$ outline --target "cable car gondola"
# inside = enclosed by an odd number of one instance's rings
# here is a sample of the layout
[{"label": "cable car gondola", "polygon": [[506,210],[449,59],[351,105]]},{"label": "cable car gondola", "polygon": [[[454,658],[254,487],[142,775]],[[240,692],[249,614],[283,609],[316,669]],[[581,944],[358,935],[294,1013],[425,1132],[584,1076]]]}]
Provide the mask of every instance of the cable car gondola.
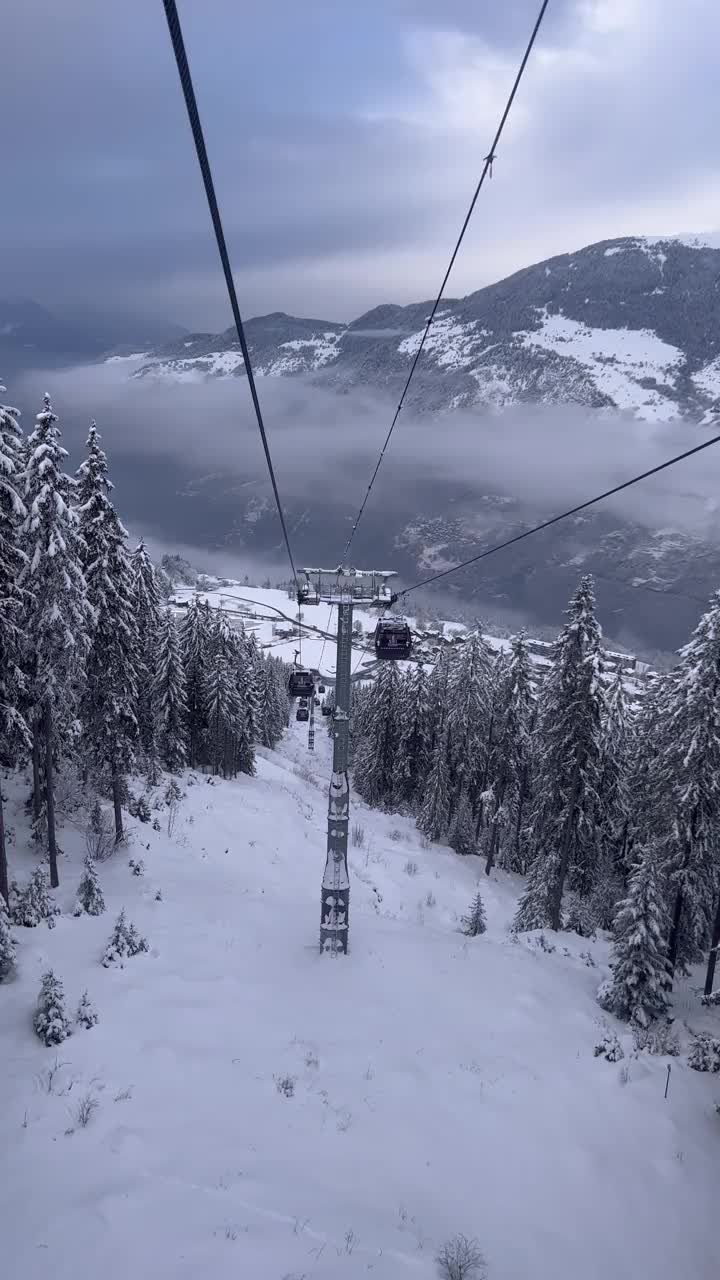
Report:
[{"label": "cable car gondola", "polygon": [[291,674],[289,680],[289,693],[291,697],[301,697],[312,696],[314,692],[314,677],[311,672],[299,669],[295,669]]},{"label": "cable car gondola", "polygon": [[409,658],[412,650],[412,637],[410,628],[406,621],[398,619],[382,619],[377,622],[374,641],[377,658],[387,660],[399,660]]}]

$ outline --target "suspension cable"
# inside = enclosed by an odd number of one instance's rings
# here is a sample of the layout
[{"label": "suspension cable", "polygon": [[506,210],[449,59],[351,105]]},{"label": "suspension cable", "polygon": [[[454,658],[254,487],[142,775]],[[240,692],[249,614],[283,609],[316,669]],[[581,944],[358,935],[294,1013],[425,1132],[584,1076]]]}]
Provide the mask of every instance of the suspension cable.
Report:
[{"label": "suspension cable", "polygon": [[178,13],[175,0],[163,0],[164,8],[199,165],[201,172],[233,317],[245,365],[247,378],[268,469],[285,545],[297,591],[299,596],[298,577],[276,479],[239,306],[211,170],[207,153]]},{"label": "suspension cable", "polygon": [[618,485],[611,488],[580,504],[530,528],[487,549],[451,568],[443,570],[406,588],[398,593],[397,599],[401,599],[411,592],[422,588],[474,564],[483,559],[522,541],[646,479],[663,471],[719,442],[720,438],[719,434],[645,471]]},{"label": "suspension cable", "polygon": [[431,327],[434,321],[480,193],[487,176],[491,176],[493,162],[497,159],[496,151],[547,8],[549,0],[542,0],[541,6],[489,152],[484,159],[484,165],[438,293],[429,316],[393,417],[365,494],[345,546],[341,559],[341,563],[347,563],[347,557],[392,436]]}]

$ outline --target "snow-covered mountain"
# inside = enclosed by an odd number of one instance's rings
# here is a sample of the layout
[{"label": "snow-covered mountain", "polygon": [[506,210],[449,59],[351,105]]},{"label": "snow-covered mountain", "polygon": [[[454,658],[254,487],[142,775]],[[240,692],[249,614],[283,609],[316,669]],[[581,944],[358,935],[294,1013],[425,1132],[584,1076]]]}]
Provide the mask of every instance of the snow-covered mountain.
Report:
[{"label": "snow-covered mountain", "polygon": [[[711,413],[720,395],[720,250],[701,239],[631,237],[603,242],[536,264],[464,298],[443,303],[431,331],[408,400],[416,409],[439,410],[474,404],[569,403],[626,410],[653,422],[685,415],[704,417]],[[265,376],[312,375],[315,380],[344,390],[366,386],[394,393],[401,386],[418,346],[431,304],[427,301],[408,306],[382,305],[346,325],[274,314],[247,322],[248,342],[257,372]],[[131,376],[189,380],[242,375],[244,363],[231,329],[222,334],[193,334],[148,352]]]}]

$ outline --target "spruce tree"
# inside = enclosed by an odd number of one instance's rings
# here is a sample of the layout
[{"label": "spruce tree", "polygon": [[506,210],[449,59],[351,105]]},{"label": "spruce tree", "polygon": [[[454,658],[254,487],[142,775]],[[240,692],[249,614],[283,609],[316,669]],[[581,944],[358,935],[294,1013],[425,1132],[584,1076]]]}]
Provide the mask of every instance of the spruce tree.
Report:
[{"label": "spruce tree", "polygon": [[162,612],[158,651],[158,663],[155,684],[155,693],[158,709],[158,745],[160,758],[164,766],[171,772],[178,772],[185,765],[187,758],[187,729],[188,711],[186,697],[185,676],[179,639],[172,612],[167,609]]},{"label": "spruce tree", "polygon": [[50,928],[54,926],[54,917],[60,913],[54,902],[49,887],[47,869],[42,865],[35,868],[24,890],[18,893],[12,905],[11,912],[13,923],[20,926],[30,928],[36,927],[45,920]]},{"label": "spruce tree", "polygon": [[640,853],[638,864],[630,879],[627,896],[620,906],[615,924],[615,941],[613,953],[613,975],[608,1004],[617,1015],[644,1027],[653,1019],[665,1013],[667,1004],[666,939],[666,916],[655,848],[649,844]]},{"label": "spruce tree", "polygon": [[486,919],[484,906],[480,890],[478,888],[467,914],[461,918],[461,924],[462,932],[467,936],[475,937],[483,934],[486,930]]},{"label": "spruce tree", "polygon": [[490,819],[489,843],[485,870],[488,875],[504,844],[517,829],[525,776],[529,767],[531,727],[534,701],[531,682],[530,657],[524,633],[521,633],[512,640],[510,663],[498,691],[498,703],[495,716],[496,768]]},{"label": "spruce tree", "polygon": [[218,652],[213,655],[208,678],[208,700],[206,712],[208,731],[209,763],[214,774],[222,773],[224,777],[234,777],[238,770],[238,745],[244,731],[244,711],[237,685],[233,668],[224,653]]},{"label": "spruce tree", "polygon": [[208,606],[201,603],[198,597],[194,596],[182,622],[180,636],[186,686],[188,749],[188,760],[192,768],[203,762],[207,732],[208,678],[208,665],[210,658],[212,622]]},{"label": "spruce tree", "polygon": [[42,739],[48,846],[52,887],[59,884],[54,806],[54,780],[55,752],[72,737],[85,657],[89,647],[93,613],[86,596],[86,587],[80,561],[82,551],[78,530],[78,518],[72,504],[74,485],[62,469],[67,453],[60,443],[60,434],[48,395],[44,397],[44,409],[37,415],[36,426],[29,439],[24,499],[27,513],[22,529],[28,560],[21,573],[21,584],[28,592],[24,629],[30,651],[29,667],[33,713],[32,729],[38,743]]},{"label": "spruce tree", "polygon": [[474,810],[478,807],[479,798],[488,785],[488,771],[491,746],[491,730],[493,675],[492,656],[487,643],[479,632],[475,632],[465,643],[451,665],[449,683],[447,721],[449,728],[450,755],[449,759],[451,791],[456,801],[464,788],[467,792]]},{"label": "spruce tree", "polygon": [[100,437],[93,421],[87,440],[88,455],[78,470],[78,512],[80,525],[82,561],[88,599],[94,613],[91,644],[87,660],[85,689],[81,705],[81,714],[85,731],[85,751],[95,771],[110,778],[113,798],[116,843],[123,838],[122,802],[127,774],[133,766],[138,738],[137,708],[138,700],[138,639],[135,615],[133,586],[126,534],[109,497],[113,487],[108,477],[107,458],[100,446]]},{"label": "spruce tree", "polygon": [[450,824],[448,843],[458,854],[465,856],[477,853],[477,839],[475,823],[467,790],[463,789],[458,800],[455,805]]},{"label": "spruce tree", "polygon": [[569,620],[554,647],[552,667],[544,683],[538,732],[539,742],[535,810],[533,816],[534,863],[516,921],[516,928],[562,927],[562,896],[566,883],[583,897],[587,897],[596,882],[598,849],[598,805],[597,788],[600,768],[602,695],[601,684],[600,630],[595,617],[592,578],[584,577],[567,611]]},{"label": "spruce tree", "polygon": [[74,915],[79,916],[83,914],[94,915],[100,915],[105,909],[105,902],[96,869],[92,859],[88,854],[84,863],[84,871],[79,884],[76,904],[74,910]]},{"label": "spruce tree", "polygon": [[[17,410],[0,403],[0,766],[17,765],[30,751],[30,734],[23,713],[23,705],[26,687],[22,666],[22,617],[24,598],[19,581],[24,562],[20,536],[21,525],[27,514],[19,492],[21,481],[21,438]],[[9,905],[9,886],[2,791],[0,787],[0,911],[3,903]],[[0,395],[6,389],[0,384]]]},{"label": "spruce tree", "polygon": [[137,634],[137,660],[138,690],[137,715],[140,745],[145,757],[148,774],[154,781],[157,753],[156,735],[157,725],[157,712],[154,695],[161,616],[161,600],[155,569],[142,540],[132,554],[132,591],[133,609]]},{"label": "spruce tree", "polygon": [[672,684],[673,709],[670,719],[663,770],[671,777],[672,822],[665,848],[664,872],[669,878],[672,896],[668,960],[669,972],[698,960],[709,936],[718,878],[718,829],[720,825],[720,591],[712,597],[708,611],[702,616],[689,643],[680,651],[680,664]]},{"label": "spruce tree", "polygon": [[12,973],[15,965],[16,951],[14,939],[12,935],[9,916],[3,901],[0,898],[0,983]]},{"label": "spruce tree", "polygon": [[76,1014],[76,1023],[86,1029],[90,1029],[97,1024],[99,1020],[96,1008],[90,999],[88,991],[86,989],[83,993],[79,1002]]},{"label": "spruce tree", "polygon": [[367,803],[374,806],[387,806],[392,796],[394,772],[400,732],[400,677],[396,664],[391,661],[381,664],[377,679],[372,687],[362,740],[356,750],[354,764],[354,782],[356,790]]},{"label": "spruce tree", "polygon": [[41,987],[33,1020],[35,1032],[45,1045],[49,1047],[61,1044],[72,1033],[65,1008],[63,984],[50,969],[42,977]]},{"label": "spruce tree", "polygon": [[450,814],[450,803],[449,734],[447,724],[436,742],[433,752],[431,765],[425,789],[425,794],[418,816],[416,825],[428,839],[435,841],[441,840],[447,831]]},{"label": "spruce tree", "polygon": [[429,718],[427,683],[422,663],[402,678],[399,703],[399,735],[393,775],[393,802],[400,807],[414,808],[421,793],[430,767]]},{"label": "spruce tree", "polygon": [[102,961],[103,967],[109,967],[116,964],[123,968],[125,959],[130,958],[149,950],[148,941],[138,933],[133,923],[127,923],[124,907],[118,916],[112,933],[105,950]]}]

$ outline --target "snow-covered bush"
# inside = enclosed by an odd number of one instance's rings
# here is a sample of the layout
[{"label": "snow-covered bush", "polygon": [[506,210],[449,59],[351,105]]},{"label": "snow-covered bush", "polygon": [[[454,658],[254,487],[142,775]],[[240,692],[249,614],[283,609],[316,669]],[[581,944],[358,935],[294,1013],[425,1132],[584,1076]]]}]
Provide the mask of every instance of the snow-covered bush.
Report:
[{"label": "snow-covered bush", "polygon": [[77,898],[73,914],[77,917],[84,913],[90,915],[97,916],[105,910],[105,903],[102,891],[94,864],[89,854],[85,859],[83,875],[79,883]]},{"label": "snow-covered bush", "polygon": [[574,892],[570,892],[565,895],[563,904],[564,912],[564,930],[575,932],[580,936],[590,938],[595,936],[596,926],[591,901]]},{"label": "snow-covered bush", "polygon": [[680,1055],[680,1039],[678,1033],[669,1022],[665,1021],[647,1028],[635,1025],[633,1029],[633,1037],[636,1051],[647,1051],[654,1056],[671,1056],[676,1057]]},{"label": "snow-covered bush", "polygon": [[42,865],[36,868],[24,890],[11,894],[12,909],[12,922],[19,926],[31,928],[36,927],[44,920],[51,929],[55,922],[54,917],[59,914],[59,910],[54,903],[50,890],[48,873],[46,867]]},{"label": "snow-covered bush", "polygon": [[286,1075],[276,1078],[276,1090],[283,1096],[289,1098],[294,1096],[295,1086],[295,1078],[287,1073]]},{"label": "snow-covered bush", "polygon": [[7,978],[13,970],[15,963],[16,949],[10,926],[10,920],[0,895],[0,982]]},{"label": "snow-covered bush", "polygon": [[442,1280],[482,1280],[487,1274],[485,1260],[477,1240],[458,1235],[443,1244],[436,1257],[439,1274]]},{"label": "snow-covered bush", "polygon": [[96,1025],[99,1020],[97,1010],[91,1001],[87,990],[85,990],[79,1002],[76,1014],[76,1023],[88,1029]]},{"label": "snow-covered bush", "polygon": [[464,935],[473,937],[480,935],[486,931],[486,920],[484,906],[479,888],[473,899],[467,914],[461,918],[461,928]]},{"label": "snow-covered bush", "polygon": [[136,817],[141,823],[148,823],[151,819],[151,811],[146,796],[142,795],[132,801],[128,807],[131,816]]},{"label": "snow-covered bush", "polygon": [[139,860],[129,859],[129,867],[133,875],[139,877],[143,875],[145,870],[143,861]]},{"label": "snow-covered bush", "polygon": [[596,1044],[594,1048],[594,1056],[597,1057],[603,1056],[609,1062],[616,1062],[624,1058],[624,1051],[616,1033],[609,1031],[604,1034],[601,1041]]},{"label": "snow-covered bush", "polygon": [[411,859],[408,859],[405,864],[403,869],[410,878],[415,877],[418,873],[418,863]]},{"label": "snow-covered bush", "polygon": [[607,1012],[612,1012],[613,1006],[613,982],[611,977],[603,980],[599,985],[596,994],[596,999],[601,1008]]},{"label": "snow-covered bush", "polygon": [[147,940],[139,935],[134,925],[127,922],[124,907],[118,917],[111,936],[106,947],[102,961],[103,967],[109,967],[114,964],[118,964],[123,967],[125,959],[130,958],[142,952],[147,952],[149,948]]},{"label": "snow-covered bush", "polygon": [[35,1032],[46,1046],[59,1045],[71,1034],[69,1021],[65,1010],[64,993],[61,982],[50,969],[43,975],[41,987],[33,1020]]},{"label": "snow-covered bush", "polygon": [[702,1072],[720,1072],[720,1040],[707,1032],[701,1032],[696,1036],[688,1054],[688,1064],[692,1069]]},{"label": "snow-covered bush", "polygon": [[102,808],[97,798],[89,815],[88,823],[85,834],[85,843],[88,856],[94,861],[99,862],[107,860],[111,855],[115,846],[114,829],[109,816]]}]

